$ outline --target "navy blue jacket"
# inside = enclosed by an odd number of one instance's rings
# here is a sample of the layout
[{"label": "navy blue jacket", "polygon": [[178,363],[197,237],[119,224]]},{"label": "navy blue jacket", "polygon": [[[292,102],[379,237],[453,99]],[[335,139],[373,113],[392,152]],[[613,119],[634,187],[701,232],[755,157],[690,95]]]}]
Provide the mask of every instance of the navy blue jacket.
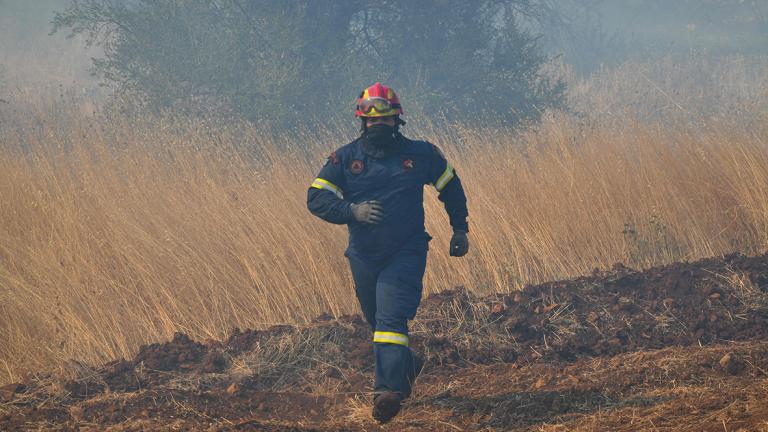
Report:
[{"label": "navy blue jacket", "polygon": [[[431,184],[436,188],[448,214],[453,229],[468,231],[466,198],[459,177],[438,148],[428,142],[411,140],[400,135],[400,139],[404,141],[401,152],[382,158],[374,158],[363,151],[360,139],[355,140],[332,153],[309,189],[307,201],[308,209],[315,215],[333,224],[347,224],[349,231],[349,246],[346,252],[360,258],[377,260],[389,257],[415,236],[430,238],[424,227],[423,193],[425,184]],[[383,209],[383,220],[377,225],[362,224],[354,219],[350,205],[370,200],[380,201]]]}]

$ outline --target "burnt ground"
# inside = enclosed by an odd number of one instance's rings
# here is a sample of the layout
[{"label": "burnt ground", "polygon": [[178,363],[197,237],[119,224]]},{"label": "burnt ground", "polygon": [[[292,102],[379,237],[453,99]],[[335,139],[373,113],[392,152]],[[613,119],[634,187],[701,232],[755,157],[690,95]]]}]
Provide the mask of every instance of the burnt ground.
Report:
[{"label": "burnt ground", "polygon": [[526,287],[523,291],[478,298],[459,288],[425,298],[412,330],[413,346],[427,358],[427,365],[400,417],[381,427],[370,418],[373,355],[368,327],[358,316],[320,317],[307,326],[278,326],[262,331],[235,331],[224,341],[195,341],[179,333],[171,341],[142,347],[136,357],[96,367],[73,362],[63,373],[31,375],[26,381],[0,388],[0,430],[114,430],[304,431],[385,430],[441,431],[467,430],[612,431],[659,430],[722,431],[768,430],[768,255],[753,257],[734,255],[691,263],[678,263],[641,272],[620,266],[577,279]]}]

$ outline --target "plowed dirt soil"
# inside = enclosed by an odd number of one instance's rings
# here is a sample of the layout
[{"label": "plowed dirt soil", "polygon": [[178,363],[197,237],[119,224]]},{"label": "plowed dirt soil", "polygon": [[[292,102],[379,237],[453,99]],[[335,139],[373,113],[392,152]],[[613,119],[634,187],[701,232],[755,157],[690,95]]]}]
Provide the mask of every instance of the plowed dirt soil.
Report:
[{"label": "plowed dirt soil", "polygon": [[72,363],[65,374],[31,376],[25,381],[0,389],[0,430],[114,430],[306,431],[385,430],[442,431],[475,430],[611,430],[768,431],[768,255],[753,257],[733,255],[690,263],[680,263],[639,272],[620,266],[577,279],[526,287],[523,291],[478,298],[459,288],[426,298],[412,327],[413,347],[427,359],[426,367],[400,415],[383,427],[370,418],[373,356],[368,326],[357,316],[321,317],[307,326],[279,326],[261,331],[235,331],[224,341],[195,341],[180,333],[169,342],[142,347],[136,357],[96,367]]}]

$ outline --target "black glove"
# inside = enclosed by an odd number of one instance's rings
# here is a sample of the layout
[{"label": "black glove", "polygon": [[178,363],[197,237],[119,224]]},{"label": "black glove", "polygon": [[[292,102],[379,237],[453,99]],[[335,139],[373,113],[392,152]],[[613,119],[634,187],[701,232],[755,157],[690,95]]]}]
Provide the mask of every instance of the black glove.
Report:
[{"label": "black glove", "polygon": [[460,230],[455,230],[450,243],[450,256],[460,257],[464,256],[468,251],[469,247],[469,243],[466,231]]},{"label": "black glove", "polygon": [[383,209],[378,201],[365,201],[358,204],[351,204],[350,207],[354,217],[359,222],[369,224],[377,224],[382,221],[383,213]]}]

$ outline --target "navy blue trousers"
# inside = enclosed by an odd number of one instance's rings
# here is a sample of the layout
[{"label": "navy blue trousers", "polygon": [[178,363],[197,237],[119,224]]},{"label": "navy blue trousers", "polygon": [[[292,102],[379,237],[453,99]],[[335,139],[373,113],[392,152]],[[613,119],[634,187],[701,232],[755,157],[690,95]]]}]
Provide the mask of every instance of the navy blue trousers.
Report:
[{"label": "navy blue trousers", "polygon": [[408,321],[414,318],[421,299],[423,288],[423,277],[426,265],[429,236],[425,234],[414,238],[389,258],[381,260],[366,260],[349,253],[347,255],[355,285],[356,295],[362,311],[374,334],[374,349],[376,361],[374,393],[379,393],[387,391],[400,392],[405,399],[410,395],[413,381],[415,377],[415,358],[408,342]]}]

